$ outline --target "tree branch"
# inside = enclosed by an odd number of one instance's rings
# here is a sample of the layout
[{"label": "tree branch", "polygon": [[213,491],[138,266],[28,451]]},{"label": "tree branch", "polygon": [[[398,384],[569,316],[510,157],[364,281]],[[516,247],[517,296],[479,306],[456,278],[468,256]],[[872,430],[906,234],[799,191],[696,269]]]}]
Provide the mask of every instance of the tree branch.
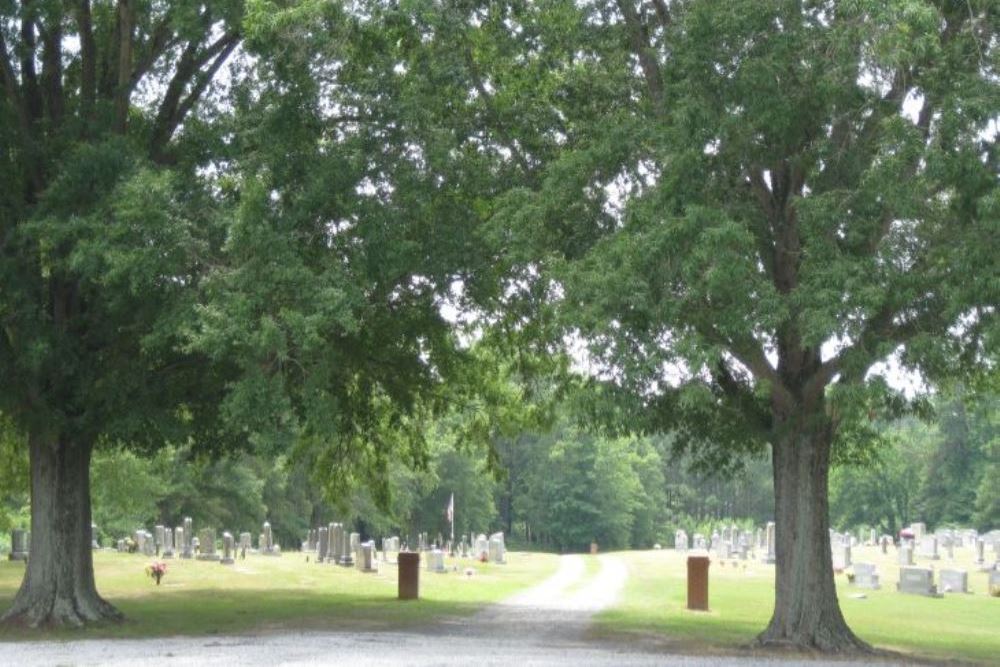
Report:
[{"label": "tree branch", "polygon": [[[184,118],[197,102],[219,68],[239,43],[240,33],[235,31],[229,31],[199,53],[200,41],[191,41],[182,54],[176,70],[163,97],[153,128],[150,149],[155,160],[163,157],[165,147]],[[192,88],[187,97],[182,99],[185,89],[193,82]]]},{"label": "tree branch", "polygon": [[130,4],[131,0],[119,0],[118,9],[118,28],[119,43],[117,73],[117,82],[114,97],[115,104],[114,131],[123,135],[126,129],[131,89],[130,82],[132,67],[133,25],[133,14]]},{"label": "tree branch", "polygon": [[92,18],[90,0],[80,0],[77,6],[76,18],[80,39],[81,61],[81,114],[85,128],[92,116],[94,104],[96,97],[97,75],[97,50],[93,32]]},{"label": "tree branch", "polygon": [[645,82],[657,116],[663,114],[665,104],[662,74],[654,51],[650,44],[647,30],[634,6],[630,0],[618,0],[617,4],[624,17],[627,31],[632,50],[639,60]]}]

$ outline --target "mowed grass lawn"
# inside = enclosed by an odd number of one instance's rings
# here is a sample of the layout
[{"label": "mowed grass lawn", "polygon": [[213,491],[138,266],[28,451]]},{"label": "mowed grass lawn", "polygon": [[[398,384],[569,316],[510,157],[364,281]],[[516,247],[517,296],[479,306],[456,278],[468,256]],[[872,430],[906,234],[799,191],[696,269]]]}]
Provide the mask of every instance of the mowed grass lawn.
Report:
[{"label": "mowed grass lawn", "polygon": [[[252,555],[230,567],[207,561],[169,559],[167,572],[159,587],[143,571],[152,558],[137,555],[97,552],[94,556],[98,590],[127,616],[125,623],[101,625],[83,630],[38,631],[0,629],[0,639],[104,638],[255,633],[288,630],[312,630],[405,628],[453,615],[470,614],[490,602],[497,601],[554,573],[558,557],[549,554],[509,552],[507,565],[479,564],[469,559],[446,559],[446,567],[459,569],[441,574],[420,570],[420,601],[397,600],[397,567],[388,564],[378,573],[363,573],[355,569],[306,561],[305,554],[287,553],[278,558]],[[0,563],[0,608],[8,608],[22,579],[24,563],[4,561]],[[470,578],[463,571],[470,566],[476,571]]]},{"label": "mowed grass lawn", "polygon": [[[710,568],[709,591],[709,612],[686,611],[686,556],[669,550],[628,552],[618,554],[628,564],[630,577],[618,605],[597,615],[594,637],[647,642],[666,651],[709,653],[745,653],[745,647],[765,628],[773,609],[774,567],[750,561],[733,566],[730,560],[723,566],[713,557]],[[968,569],[971,595],[950,594],[940,599],[901,594],[894,589],[898,578],[894,548],[884,557],[878,548],[854,549],[854,562],[875,562],[879,567],[882,590],[861,590],[849,584],[844,574],[837,575],[839,601],[849,624],[860,637],[879,648],[900,652],[916,658],[948,659],[995,665],[1000,663],[1000,599],[986,595],[987,575],[973,569],[971,553],[956,552],[956,562],[933,561],[936,570],[956,566]],[[917,565],[932,564],[917,558]],[[851,597],[863,593],[864,599]]]}]

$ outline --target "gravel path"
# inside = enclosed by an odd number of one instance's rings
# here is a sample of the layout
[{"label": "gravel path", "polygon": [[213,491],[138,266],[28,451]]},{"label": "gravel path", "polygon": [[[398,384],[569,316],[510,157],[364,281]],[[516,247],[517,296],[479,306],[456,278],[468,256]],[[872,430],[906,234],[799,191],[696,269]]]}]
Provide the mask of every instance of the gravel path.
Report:
[{"label": "gravel path", "polygon": [[[118,666],[247,665],[287,666],[332,664],[343,665],[507,666],[568,665],[587,667],[617,667],[622,665],[685,667],[745,667],[752,664],[786,667],[794,663],[772,659],[710,656],[702,657],[657,654],[634,646],[589,642],[583,637],[593,615],[616,601],[629,575],[626,565],[615,556],[599,556],[600,571],[588,581],[581,556],[563,556],[556,574],[539,585],[469,617],[441,623],[413,632],[321,632],[244,636],[57,642],[15,642],[0,645],[1,663],[23,667],[63,665],[114,665]],[[807,661],[810,667],[829,665],[837,667],[869,665],[874,663],[859,663]]]}]

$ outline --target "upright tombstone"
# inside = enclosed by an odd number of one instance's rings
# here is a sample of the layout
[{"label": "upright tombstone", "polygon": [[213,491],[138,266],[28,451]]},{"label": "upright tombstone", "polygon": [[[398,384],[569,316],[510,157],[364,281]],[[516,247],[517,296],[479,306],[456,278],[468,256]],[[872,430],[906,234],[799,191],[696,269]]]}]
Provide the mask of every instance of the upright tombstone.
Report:
[{"label": "upright tombstone", "polygon": [[501,531],[490,536],[488,548],[489,552],[489,561],[495,564],[506,564],[505,553],[506,555],[504,537]]},{"label": "upright tombstone", "polygon": [[852,561],[851,555],[852,555],[851,547],[849,543],[842,543],[833,547],[833,564],[835,569],[839,570],[843,570],[851,567]]},{"label": "upright tombstone", "polygon": [[252,550],[252,535],[248,532],[241,532],[240,534],[239,549],[241,557],[244,558],[246,554]]},{"label": "upright tombstone", "polygon": [[354,553],[360,540],[360,535],[357,533],[348,533],[345,529],[341,534],[341,552],[339,562],[342,567],[353,567],[355,563]]},{"label": "upright tombstone", "polygon": [[444,552],[438,549],[434,549],[424,554],[426,560],[426,567],[428,571],[433,572],[441,573],[445,572],[444,557]]},{"label": "upright tombstone", "polygon": [[216,534],[214,528],[204,528],[200,531],[199,540],[199,553],[197,557],[198,560],[215,561],[221,560],[215,549]]},{"label": "upright tombstone", "polygon": [[897,586],[897,590],[902,593],[915,594],[935,597],[938,596],[937,588],[934,583],[934,571],[930,568],[906,566],[900,568],[900,578]]},{"label": "upright tombstone", "polygon": [[330,539],[329,555],[327,561],[332,564],[338,564],[343,557],[344,547],[344,532],[343,525],[339,523],[333,523],[329,529],[330,534],[329,541]]},{"label": "upright tombstone", "polygon": [[374,541],[369,541],[360,544],[358,563],[358,569],[364,572],[377,572],[375,554],[376,550]]},{"label": "upright tombstone", "polygon": [[858,562],[853,565],[853,569],[854,577],[853,584],[859,588],[876,589],[880,589],[879,577],[876,566],[874,564]]},{"label": "upright tombstone", "polygon": [[27,562],[29,555],[29,535],[28,531],[21,529],[15,529],[11,531],[11,543],[12,547],[8,559],[12,561],[18,560]]},{"label": "upright tombstone", "polygon": [[984,569],[985,563],[985,541],[981,538],[976,538],[976,564],[980,569]]},{"label": "upright tombstone", "polygon": [[766,523],[766,553],[763,559],[765,563],[771,564],[775,563],[776,557],[776,529],[774,521]]},{"label": "upright tombstone", "polygon": [[189,559],[194,557],[193,544],[193,523],[191,517],[185,517],[183,521],[183,532],[184,542],[181,557]]},{"label": "upright tombstone", "polygon": [[[174,531],[174,539],[179,558],[190,558],[191,556],[188,550],[187,539],[187,533],[183,526],[177,526]],[[184,554],[188,552],[188,556]]]},{"label": "upright tombstone", "polygon": [[675,537],[674,546],[676,550],[681,551],[688,551],[688,540],[686,532],[683,530],[677,530],[675,533]]},{"label": "upright tombstone", "polygon": [[922,540],[926,532],[926,525],[921,522],[911,524],[910,529],[913,535],[913,539],[918,543]]},{"label": "upright tombstone", "polygon": [[489,556],[489,543],[487,538],[484,534],[480,534],[476,537],[474,551],[474,557],[478,560],[488,560]]},{"label": "upright tombstone", "polygon": [[231,565],[235,563],[235,541],[232,534],[227,531],[223,533],[223,553],[220,563],[224,565]]},{"label": "upright tombstone", "polygon": [[887,554],[890,540],[888,536],[883,535],[880,541],[881,551],[883,555]]},{"label": "upright tombstone", "polygon": [[174,534],[172,528],[164,528],[164,546],[161,555],[162,558],[173,558],[175,554],[174,539]]},{"label": "upright tombstone", "polygon": [[969,593],[968,584],[968,571],[960,569],[941,569],[939,577],[939,588],[942,593]]},{"label": "upright tombstone", "polygon": [[913,566],[913,552],[911,543],[904,540],[897,549],[898,563],[901,567]]},{"label": "upright tombstone", "polygon": [[996,569],[990,570],[987,585],[987,591],[989,595],[1000,595],[1000,569]]},{"label": "upright tombstone", "polygon": [[272,531],[271,525],[267,520],[263,524],[263,532],[262,534],[263,542],[260,546],[260,551],[262,555],[273,556],[281,556],[280,550],[274,541]]},{"label": "upright tombstone", "polygon": [[873,527],[869,532],[869,537],[868,546],[875,546],[877,543],[877,532]]},{"label": "upright tombstone", "polygon": [[165,548],[165,527],[162,525],[155,525],[154,529],[155,552],[158,556]]},{"label": "upright tombstone", "polygon": [[318,530],[318,547],[316,561],[318,563],[322,563],[328,557],[329,551],[329,529],[326,527],[320,527]]},{"label": "upright tombstone", "polygon": [[926,535],[920,542],[920,551],[919,555],[923,558],[934,560],[938,560],[940,557],[938,553],[938,538],[934,535]]}]

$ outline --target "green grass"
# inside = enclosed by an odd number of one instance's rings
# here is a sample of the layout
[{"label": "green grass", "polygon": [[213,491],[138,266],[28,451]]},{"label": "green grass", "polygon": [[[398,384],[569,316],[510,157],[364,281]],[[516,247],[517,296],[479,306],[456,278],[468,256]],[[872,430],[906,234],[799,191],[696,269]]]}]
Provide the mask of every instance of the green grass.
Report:
[{"label": "green grass", "polygon": [[[773,566],[748,561],[744,571],[742,563],[734,569],[729,562],[723,567],[714,557],[710,569],[709,612],[686,611],[686,560],[684,556],[667,550],[619,553],[629,566],[630,577],[618,606],[599,614],[594,635],[598,637],[647,641],[668,651],[722,653],[744,649],[766,625],[773,609]],[[1000,599],[985,595],[987,575],[974,570],[971,553],[956,552],[957,562],[938,561],[933,564],[937,570],[957,565],[968,570],[972,595],[947,595],[943,598],[930,598],[896,593],[895,586],[898,576],[893,548],[884,558],[877,548],[854,549],[854,560],[877,563],[883,588],[877,591],[861,590],[848,584],[845,575],[837,575],[839,601],[849,624],[860,637],[879,648],[900,652],[916,658],[949,659],[996,664],[1000,651]],[[850,597],[863,592],[865,600]]]},{"label": "green grass", "polygon": [[[85,630],[33,631],[7,628],[0,630],[0,639],[49,639],[110,638],[249,633],[288,630],[378,629],[406,627],[471,612],[545,578],[555,570],[557,557],[546,554],[508,552],[508,565],[482,564],[460,559],[446,559],[447,567],[457,566],[459,571],[440,574],[420,571],[420,601],[397,601],[397,569],[388,565],[377,575],[337,566],[307,562],[302,554],[288,553],[279,558],[251,556],[231,567],[214,562],[171,559],[160,587],[145,575],[144,568],[153,559],[135,555],[95,552],[95,570],[99,592],[127,615],[124,623],[99,625]],[[23,563],[0,561],[0,608],[8,608],[24,573]],[[468,566],[476,571],[470,578],[463,573]]]}]

